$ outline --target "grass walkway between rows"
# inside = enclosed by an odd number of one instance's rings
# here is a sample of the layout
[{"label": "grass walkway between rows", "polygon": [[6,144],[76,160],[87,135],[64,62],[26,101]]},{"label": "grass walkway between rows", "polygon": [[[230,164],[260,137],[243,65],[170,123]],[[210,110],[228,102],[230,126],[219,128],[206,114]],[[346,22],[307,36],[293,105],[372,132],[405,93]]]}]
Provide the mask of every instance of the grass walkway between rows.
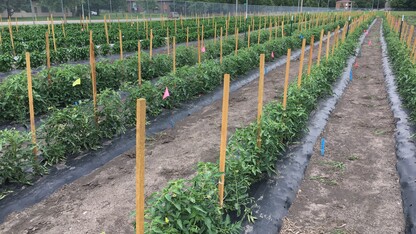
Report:
[{"label": "grass walkway between rows", "polygon": [[298,233],[335,233],[339,234],[354,233],[404,233],[404,224],[399,182],[395,166],[396,161],[394,133],[395,125],[386,94],[382,65],[382,55],[379,37],[379,31],[381,24],[380,18],[375,24],[364,41],[361,55],[357,59],[358,67],[354,67],[353,78],[331,116],[322,135],[326,142],[325,155],[321,157],[321,140],[317,142],[298,194],[285,219],[281,233],[285,234]]}]

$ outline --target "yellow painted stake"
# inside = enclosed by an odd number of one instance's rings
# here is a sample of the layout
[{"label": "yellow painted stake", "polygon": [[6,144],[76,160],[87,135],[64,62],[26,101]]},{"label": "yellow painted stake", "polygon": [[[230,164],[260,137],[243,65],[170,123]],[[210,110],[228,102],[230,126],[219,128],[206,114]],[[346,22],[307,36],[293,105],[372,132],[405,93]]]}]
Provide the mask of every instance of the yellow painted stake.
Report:
[{"label": "yellow painted stake", "polygon": [[259,79],[258,96],[258,104],[257,123],[257,147],[260,148],[261,148],[261,126],[262,110],[263,106],[264,82],[265,59],[265,54],[261,54],[260,57],[260,75]]},{"label": "yellow painted stake", "polygon": [[30,62],[30,53],[28,52],[26,52],[26,69],[27,73],[28,91],[29,106],[30,118],[31,134],[32,142],[35,147],[34,146],[33,152],[36,159],[37,152],[36,141],[36,132],[34,114],[33,94],[32,87],[31,67]]},{"label": "yellow painted stake", "polygon": [[282,22],[282,39],[284,36],[284,19]]},{"label": "yellow painted stake", "polygon": [[290,65],[291,53],[291,49],[288,49],[287,54],[286,72],[285,77],[284,88],[283,105],[283,109],[286,110],[287,102],[288,85],[289,81]]},{"label": "yellow painted stake", "polygon": [[300,61],[299,68],[297,84],[298,88],[302,87],[301,86],[303,70],[304,56],[306,43],[306,39],[303,39],[302,41],[302,45]]},{"label": "yellow painted stake", "polygon": [[220,156],[220,160],[219,171],[221,174],[219,185],[219,199],[220,207],[223,207],[224,192],[225,174],[224,176],[225,170],[226,153],[227,139],[228,116],[229,93],[230,77],[230,75],[225,73],[224,78],[223,100],[222,107],[222,118],[221,133]]},{"label": "yellow painted stake", "polygon": [[330,43],[331,36],[330,31],[328,31],[327,36],[326,52],[326,61],[327,61],[329,57]]},{"label": "yellow painted stake", "polygon": [[173,56],[173,72],[176,73],[176,37],[173,37],[173,52],[172,50]]},{"label": "yellow painted stake", "polygon": [[146,112],[146,100],[142,98],[137,100],[136,105],[136,179],[136,234],[144,234],[144,193],[145,188],[144,184],[145,176],[145,134]]},{"label": "yellow painted stake", "polygon": [[309,56],[308,67],[307,72],[308,76],[309,76],[311,72],[312,62],[313,53],[314,45],[314,35],[311,36],[310,47],[310,51]]},{"label": "yellow painted stake", "polygon": [[122,38],[122,33],[120,29],[119,32],[119,38],[120,52],[120,60],[123,60],[123,53]]},{"label": "yellow painted stake", "polygon": [[138,82],[140,87],[142,83],[141,65],[141,43],[139,39],[138,41]]},{"label": "yellow painted stake", "polygon": [[317,60],[317,64],[319,67],[321,58],[322,47],[323,41],[324,29],[321,30],[320,38],[319,47]]}]

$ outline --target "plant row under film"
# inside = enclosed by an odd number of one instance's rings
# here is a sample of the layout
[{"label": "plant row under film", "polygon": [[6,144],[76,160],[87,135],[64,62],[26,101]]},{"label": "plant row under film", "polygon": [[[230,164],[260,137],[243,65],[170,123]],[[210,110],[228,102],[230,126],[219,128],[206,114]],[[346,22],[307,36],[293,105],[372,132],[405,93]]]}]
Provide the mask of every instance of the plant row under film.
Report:
[{"label": "plant row under film", "polygon": [[[65,26],[57,25],[55,27],[56,50],[54,50],[54,44],[51,31],[49,34],[49,43],[51,54],[51,62],[57,64],[72,61],[86,60],[89,56],[89,30],[93,31],[94,43],[97,45],[96,50],[97,55],[105,56],[120,53],[119,30],[122,32],[123,50],[127,52],[137,51],[137,41],[141,39],[142,49],[149,49],[150,43],[150,29],[152,29],[152,47],[157,48],[166,44],[167,30],[170,32],[170,37],[175,36],[178,43],[182,42],[186,42],[188,34],[188,40],[193,41],[197,40],[198,34],[202,34],[202,27],[204,27],[204,38],[211,38],[215,35],[219,35],[221,26],[230,35],[234,33],[236,28],[241,32],[246,32],[249,26],[259,29],[269,27],[271,23],[274,27],[279,22],[277,20],[289,19],[289,15],[285,15],[281,18],[278,16],[252,16],[248,23],[240,20],[234,17],[229,18],[225,17],[215,17],[211,19],[207,19],[197,20],[193,19],[181,20],[182,23],[173,21],[152,21],[139,23],[125,22],[115,25],[117,23],[109,23],[109,42],[107,44],[104,24],[90,24],[89,28],[84,30],[85,26],[81,27],[77,24],[65,24]],[[0,72],[4,72],[25,67],[25,52],[31,52],[31,66],[36,67],[41,66],[46,64],[46,55],[45,32],[50,31],[47,27],[43,25],[37,26],[19,26],[19,32],[15,26],[13,34],[13,44],[7,27],[2,27],[2,32],[0,32]],[[298,17],[296,18],[298,21],[302,19]],[[61,30],[65,28],[65,33]]]},{"label": "plant row under film", "polygon": [[[91,98],[91,92],[90,65],[65,65],[58,67],[54,67],[50,69],[44,69],[33,76],[35,115],[37,116],[53,111],[52,107],[61,108],[83,100]],[[21,72],[20,74],[10,76],[0,84],[0,105],[0,123],[6,123],[12,121],[24,122],[28,120],[29,112],[26,83],[27,85],[26,72]],[[135,83],[138,79],[138,59],[136,55],[123,60],[117,60],[113,62],[107,60],[96,63],[96,68],[98,92],[107,88],[118,90],[124,83],[128,82]],[[151,59],[147,52],[141,52],[141,75],[143,80],[149,80],[169,74],[172,70],[172,66],[173,60],[171,55],[163,54],[159,54],[153,55]],[[187,65],[191,66],[197,63],[198,59],[198,52],[196,48],[192,47],[178,46],[176,52],[176,66],[179,68]],[[259,44],[281,36],[281,28],[277,28],[273,30],[258,31],[250,34],[250,45]],[[204,43],[205,52],[201,56],[202,62],[220,57],[220,45],[219,41]],[[229,36],[228,39],[223,40],[222,51],[223,55],[231,54],[235,49],[236,40],[234,36]],[[237,48],[239,49],[248,47],[247,38],[243,40],[239,39]],[[74,87],[72,85],[77,79],[81,79],[81,85]],[[285,26],[286,30],[290,30],[289,26]],[[51,83],[49,83],[48,77],[50,77]],[[16,96],[21,97],[16,100]]]},{"label": "plant row under film", "polygon": [[[275,164],[284,152],[288,145],[297,140],[307,129],[307,122],[310,115],[316,107],[319,99],[332,94],[332,85],[342,73],[348,58],[353,55],[358,44],[359,38],[374,18],[374,14],[365,14],[362,19],[362,24],[349,34],[346,40],[335,49],[334,55],[321,62],[320,66],[313,66],[310,76],[305,75],[300,89],[295,82],[289,86],[286,109],[280,102],[273,101],[265,105],[261,119],[261,148],[257,144],[257,137],[259,125],[255,122],[246,127],[236,130],[229,140],[227,148],[225,170],[225,192],[223,209],[219,207],[218,183],[220,175],[218,163],[203,162],[198,164],[196,176],[190,179],[180,179],[171,181],[162,191],[152,194],[146,201],[145,222],[145,233],[240,233],[242,220],[247,219],[251,221],[261,217],[253,217],[251,210],[254,200],[249,194],[250,187],[266,176],[275,175]],[[238,222],[231,222],[230,214],[235,215]]]}]

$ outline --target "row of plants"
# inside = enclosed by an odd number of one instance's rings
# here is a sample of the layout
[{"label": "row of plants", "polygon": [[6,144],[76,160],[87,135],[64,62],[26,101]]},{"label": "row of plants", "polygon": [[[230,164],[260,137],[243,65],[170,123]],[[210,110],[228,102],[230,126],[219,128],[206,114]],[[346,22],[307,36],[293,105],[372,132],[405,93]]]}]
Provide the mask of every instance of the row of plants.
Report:
[{"label": "row of plants", "polygon": [[[73,106],[61,109],[55,109],[47,119],[46,118],[37,130],[38,143],[37,147],[40,154],[34,162],[33,155],[22,154],[20,150],[25,150],[30,144],[21,144],[16,148],[10,148],[7,141],[1,147],[0,153],[5,156],[5,152],[12,152],[13,158],[21,160],[7,160],[1,155],[0,160],[0,169],[8,168],[11,170],[2,170],[0,177],[2,182],[14,182],[29,183],[31,177],[40,173],[45,166],[54,164],[65,159],[69,156],[87,150],[93,150],[99,148],[102,141],[124,132],[126,128],[134,127],[135,119],[135,103],[137,98],[144,98],[148,100],[147,112],[148,116],[157,116],[163,109],[176,107],[185,102],[210,91],[221,85],[223,73],[229,73],[233,79],[257,67],[259,55],[263,53],[269,55],[274,52],[275,58],[285,54],[288,48],[300,48],[302,38],[309,40],[312,35],[319,39],[321,29],[332,30],[336,28],[337,24],[331,24],[302,32],[302,36],[298,33],[290,37],[279,38],[259,45],[255,45],[240,50],[237,55],[232,54],[224,56],[222,64],[216,59],[207,60],[200,65],[182,67],[175,72],[162,77],[154,84],[149,81],[144,81],[140,87],[135,83],[126,83],[121,86],[120,91],[116,91],[104,88],[98,96],[97,122],[96,122],[91,100],[82,101]],[[169,87],[171,96],[166,100],[161,99],[165,87]],[[267,61],[273,60],[272,56],[267,56]],[[5,130],[4,132],[14,132],[17,130]],[[28,137],[22,131],[20,135]],[[69,94],[62,94],[70,98]],[[33,170],[40,167],[42,170]]]},{"label": "row of plants", "polygon": [[[36,116],[51,112],[51,107],[60,108],[91,98],[91,81],[89,73],[90,68],[89,65],[64,65],[66,66],[54,67],[49,70],[45,69],[33,76],[33,85],[35,112]],[[10,76],[0,84],[0,123],[4,122],[15,121],[23,122],[28,120],[29,111],[28,106],[26,73],[22,72],[19,74]],[[137,65],[138,61],[137,54],[124,60],[108,61],[104,61],[96,63],[97,79],[98,92],[107,88],[117,90],[126,82],[136,82],[138,79]],[[156,54],[151,60],[148,53],[142,52],[141,57],[142,79],[147,80],[167,75],[172,69],[172,57],[166,54]],[[197,48],[193,47],[178,46],[176,54],[176,62],[178,69],[177,73],[183,76],[189,75],[188,67],[180,69],[182,67],[191,66],[197,63]],[[220,43],[211,42],[205,43],[205,53],[202,53],[202,63],[220,57]],[[260,44],[269,41],[270,31],[266,30],[251,34],[250,43],[252,47],[258,43],[257,36],[260,32]],[[233,53],[235,49],[235,37],[230,37],[223,42],[223,54],[226,55]],[[247,40],[239,40],[238,48],[242,49],[247,48]],[[325,30],[331,30],[338,24],[342,24],[342,22],[338,22],[325,26]],[[239,70],[244,73],[247,67],[235,68],[231,73],[235,73]],[[81,79],[81,84],[74,87],[72,84],[76,79]],[[286,51],[276,50],[275,53],[284,54]],[[279,27],[277,35],[281,37],[281,30]],[[48,74],[51,78],[51,83],[48,82]],[[307,31],[302,34],[308,34]],[[296,41],[300,40],[294,37]]]},{"label": "row of plants", "polygon": [[[263,112],[261,123],[261,148],[257,147],[257,123],[253,123],[246,127],[236,130],[229,140],[227,150],[225,176],[225,184],[224,207],[220,208],[218,202],[218,183],[220,176],[218,163],[203,162],[198,164],[196,177],[190,179],[182,179],[171,181],[162,191],[154,193],[147,201],[145,215],[145,233],[241,233],[241,222],[246,218],[250,221],[254,221],[251,211],[253,200],[249,193],[250,187],[266,176],[276,175],[275,164],[277,159],[281,157],[288,145],[298,139],[307,129],[306,125],[310,114],[315,109],[319,99],[331,93],[331,84],[335,82],[342,72],[347,60],[354,52],[363,29],[367,27],[373,17],[371,17],[350,34],[345,42],[338,47],[333,55],[327,61],[323,61],[320,66],[313,66],[310,76],[304,77],[301,89],[295,84],[290,85],[288,95],[288,105],[285,110],[280,102],[273,101],[266,105]],[[238,222],[231,222],[230,216],[237,216]]]},{"label": "row of plants", "polygon": [[[34,68],[46,64],[45,40],[44,36],[35,40],[25,40],[22,38],[15,39],[15,49],[17,56],[13,56],[11,43],[7,41],[9,37],[3,35],[4,41],[0,46],[1,55],[0,56],[0,72],[8,71],[14,68],[25,68],[25,58],[24,54],[26,51],[31,52],[33,58],[31,64]],[[52,36],[50,39],[51,63],[64,63],[70,61],[76,61],[88,59],[89,53],[89,32],[85,30],[82,31],[78,28],[74,33],[68,32],[72,36],[64,37],[62,32],[57,29],[57,51],[53,50]],[[141,44],[143,49],[148,49],[150,45],[149,32],[142,30],[136,31],[137,27],[127,22],[126,27],[122,29],[123,45],[123,50],[127,52],[133,51],[137,51],[137,41],[142,40]],[[112,27],[109,33],[110,41],[115,44],[107,44],[104,31],[100,30],[94,31],[94,41],[97,46],[96,48],[97,54],[104,56],[120,52],[118,28]],[[158,48],[166,44],[167,27],[169,27],[171,37],[175,35],[178,43],[185,42],[187,33],[186,28],[179,27],[176,34],[172,22],[168,22],[168,26],[160,28],[153,28],[153,41],[152,39],[153,48]],[[202,24],[204,27],[204,38],[210,38],[220,34],[220,27],[224,27],[224,35],[225,31],[226,18],[221,18],[217,23],[217,28],[215,33],[215,28],[211,21],[202,22],[200,26],[196,26],[195,20],[188,20],[186,25],[191,24],[192,26],[189,30],[189,40],[193,41],[197,40],[198,32],[201,33]],[[240,32],[247,32],[249,24],[238,25],[239,21],[232,18],[228,30],[229,35],[235,33],[235,27],[237,24]],[[261,17],[253,17],[255,24],[260,23]],[[34,34],[37,35],[44,35],[43,30]]]},{"label": "row of plants", "polygon": [[385,18],[383,21],[383,31],[387,42],[388,54],[395,73],[398,90],[403,100],[405,107],[409,110],[412,121],[416,122],[416,66],[413,62],[413,58],[411,57],[412,49],[407,46],[406,42],[401,42],[400,39],[399,34],[394,31],[388,24],[387,20]]}]

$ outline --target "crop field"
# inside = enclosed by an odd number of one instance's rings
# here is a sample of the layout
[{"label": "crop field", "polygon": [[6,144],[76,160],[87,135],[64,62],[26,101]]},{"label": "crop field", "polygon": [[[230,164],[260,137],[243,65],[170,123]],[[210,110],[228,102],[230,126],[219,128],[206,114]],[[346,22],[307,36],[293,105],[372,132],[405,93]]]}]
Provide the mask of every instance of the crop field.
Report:
[{"label": "crop field", "polygon": [[136,18],[120,21],[104,15],[104,23],[93,23],[81,19],[76,25],[48,18],[46,25],[20,25],[12,20],[0,29],[0,233],[341,233],[413,233],[416,222],[416,209],[411,205],[416,199],[416,193],[407,185],[416,179],[416,160],[413,128],[416,116],[415,82],[416,38],[410,12],[406,12],[406,21],[401,21],[401,13],[352,11],[325,13],[276,13],[267,15],[231,15],[169,19],[162,17],[157,21]]}]

